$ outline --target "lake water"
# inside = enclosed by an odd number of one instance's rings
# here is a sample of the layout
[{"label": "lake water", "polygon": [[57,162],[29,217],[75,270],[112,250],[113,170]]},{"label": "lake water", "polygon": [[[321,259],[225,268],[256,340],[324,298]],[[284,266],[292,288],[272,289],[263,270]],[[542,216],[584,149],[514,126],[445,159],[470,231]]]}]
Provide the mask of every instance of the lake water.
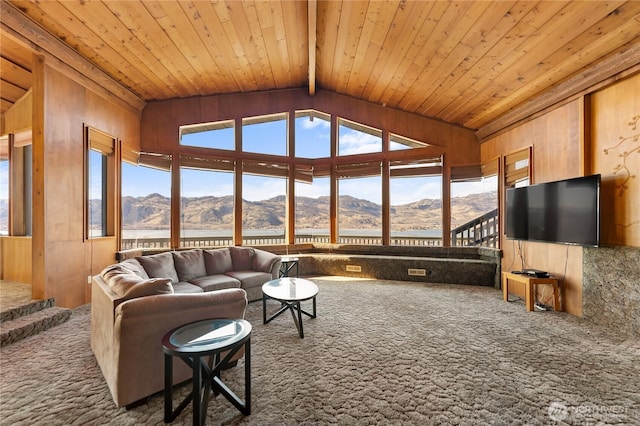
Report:
[{"label": "lake water", "polygon": [[[122,239],[149,239],[170,238],[170,230],[122,230]],[[395,237],[442,238],[442,231],[439,229],[430,229],[428,230],[400,231],[391,233]],[[182,236],[185,237],[227,237],[231,238],[233,232],[225,230],[184,230]],[[364,230],[360,229],[350,230],[339,230],[339,235],[348,236],[381,237],[381,231],[373,230]],[[265,237],[272,236],[276,237],[284,234],[283,230],[245,230],[244,236],[256,236]],[[329,229],[301,229],[296,231],[296,234],[303,235],[329,235]]]}]

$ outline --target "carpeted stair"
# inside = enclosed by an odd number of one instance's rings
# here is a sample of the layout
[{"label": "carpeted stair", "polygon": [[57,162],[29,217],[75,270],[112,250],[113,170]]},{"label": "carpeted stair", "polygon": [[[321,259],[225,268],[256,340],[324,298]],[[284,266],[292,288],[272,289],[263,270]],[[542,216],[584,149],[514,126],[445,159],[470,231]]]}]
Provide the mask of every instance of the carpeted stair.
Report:
[{"label": "carpeted stair", "polygon": [[52,298],[45,300],[36,300],[25,303],[19,306],[9,308],[5,311],[0,312],[0,347],[6,346],[65,322],[71,317],[72,310],[55,306],[55,300]]}]

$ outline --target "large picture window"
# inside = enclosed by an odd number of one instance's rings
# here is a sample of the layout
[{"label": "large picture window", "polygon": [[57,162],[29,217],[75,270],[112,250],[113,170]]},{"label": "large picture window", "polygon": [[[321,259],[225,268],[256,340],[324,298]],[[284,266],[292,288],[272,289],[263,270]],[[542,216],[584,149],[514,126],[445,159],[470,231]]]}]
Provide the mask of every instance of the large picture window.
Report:
[{"label": "large picture window", "polygon": [[314,177],[309,181],[296,181],[295,186],[295,235],[297,243],[320,242],[328,243],[330,232],[330,180],[328,176],[322,177]]},{"label": "large picture window", "polygon": [[399,160],[390,162],[390,179],[389,188],[390,210],[390,228],[391,244],[398,245],[442,245],[442,173],[441,158],[437,156],[418,160]]},{"label": "large picture window", "polygon": [[86,201],[87,223],[86,227],[87,231],[86,236],[90,238],[115,235],[115,156],[116,142],[114,137],[87,126],[85,130],[87,145],[86,174],[87,196]]},{"label": "large picture window", "polygon": [[182,156],[181,161],[181,187],[180,242],[182,247],[213,246],[233,245],[234,210],[234,163],[214,159],[191,156]]},{"label": "large picture window", "polygon": [[377,129],[340,118],[338,121],[338,155],[342,156],[358,154],[373,153],[382,152],[382,131]]},{"label": "large picture window", "polygon": [[183,126],[180,127],[180,144],[197,147],[228,150],[234,150],[235,146],[235,128],[233,120],[226,120],[217,122]]},{"label": "large picture window", "polygon": [[242,150],[247,152],[286,156],[287,154],[287,136],[288,132],[287,121],[287,113],[278,114],[256,117],[244,118],[242,121]]},{"label": "large picture window", "polygon": [[380,162],[375,161],[356,164],[338,165],[338,242],[346,244],[382,244],[382,200],[381,167]]},{"label": "large picture window", "polygon": [[[249,245],[322,242],[347,244],[442,245],[445,222],[442,217],[449,207],[443,207],[442,148],[424,142],[311,109],[272,114],[179,127],[179,163],[168,154],[155,154],[166,174],[156,177],[150,171],[147,178],[165,182],[159,186],[172,196],[180,195],[180,200],[173,200],[161,193],[140,195],[156,197],[164,214],[144,216],[140,210],[135,215],[123,196],[123,229],[129,233],[122,243],[145,246],[135,234],[150,238],[159,237],[163,246],[196,247],[240,244]],[[89,154],[89,168],[93,170],[96,182],[92,187],[106,189],[100,183],[108,180],[108,156],[101,149]],[[107,192],[94,192],[92,224],[99,234],[109,223],[96,220],[104,210],[101,201]],[[125,183],[128,172],[123,170],[123,192],[136,184],[134,179]],[[152,230],[164,234],[151,236],[151,222],[163,228]],[[178,170],[170,170],[171,164],[179,166]],[[144,154],[153,162],[153,154]],[[127,228],[134,223],[137,228]]]},{"label": "large picture window", "polygon": [[498,197],[498,160],[481,165],[454,167],[451,171],[451,203],[450,207],[451,223],[451,246],[481,246],[498,247],[499,242]]},{"label": "large picture window", "polygon": [[[270,244],[285,244],[287,188],[287,179],[283,177],[243,173],[242,218],[243,245]],[[244,164],[244,169],[255,170],[257,165]]]},{"label": "large picture window", "polygon": [[296,112],[295,125],[295,156],[305,158],[329,158],[331,155],[331,130],[330,115],[321,112],[309,110],[311,111],[302,111]]},{"label": "large picture window", "polygon": [[157,157],[155,162],[145,163],[144,159],[149,155],[142,154],[138,163],[123,162],[121,168],[122,176],[121,180],[122,192],[121,209],[122,249],[138,248],[151,248],[170,247],[171,213],[171,186],[170,159],[166,157],[163,164]]}]

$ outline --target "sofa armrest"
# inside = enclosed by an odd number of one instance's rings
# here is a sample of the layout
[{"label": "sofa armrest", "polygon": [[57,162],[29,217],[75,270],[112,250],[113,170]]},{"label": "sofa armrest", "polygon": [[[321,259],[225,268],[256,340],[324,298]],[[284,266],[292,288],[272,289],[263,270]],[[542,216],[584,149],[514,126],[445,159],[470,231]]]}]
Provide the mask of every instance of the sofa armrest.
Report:
[{"label": "sofa armrest", "polygon": [[91,305],[91,331],[90,340],[91,348],[106,380],[109,385],[115,382],[115,376],[116,366],[114,361],[113,350],[115,311],[115,307],[121,299],[112,291],[99,274],[92,278]]},{"label": "sofa armrest", "polygon": [[273,279],[279,278],[279,271],[281,263],[281,257],[277,255],[267,251],[259,249],[254,249],[253,269],[257,271],[262,272],[270,273]]},{"label": "sofa armrest", "polygon": [[[222,318],[240,319],[244,317],[247,300],[245,290],[236,288],[202,293],[158,295],[127,300],[117,307],[114,328],[114,337],[113,352],[115,359],[114,385],[112,391],[116,405],[121,406],[133,403],[139,399],[160,391],[164,388],[163,370],[164,366],[164,356],[162,346],[162,337],[168,332],[180,326],[203,319]],[[174,384],[190,377],[191,372],[183,363],[174,360]]]}]

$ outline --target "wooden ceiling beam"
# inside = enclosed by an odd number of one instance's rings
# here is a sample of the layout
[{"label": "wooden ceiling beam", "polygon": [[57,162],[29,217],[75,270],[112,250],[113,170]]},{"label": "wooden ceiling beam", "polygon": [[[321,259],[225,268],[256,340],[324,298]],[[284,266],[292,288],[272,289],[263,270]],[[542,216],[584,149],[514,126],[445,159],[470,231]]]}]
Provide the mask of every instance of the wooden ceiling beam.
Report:
[{"label": "wooden ceiling beam", "polygon": [[309,95],[312,96],[315,94],[316,84],[316,41],[317,15],[317,0],[308,0],[308,57],[309,66],[308,64],[309,91]]},{"label": "wooden ceiling beam", "polygon": [[483,141],[497,133],[521,121],[531,117],[561,102],[570,100],[597,89],[602,86],[611,83],[610,79],[618,79],[615,77],[622,74],[626,76],[640,72],[640,65],[637,58],[640,58],[640,38],[633,43],[629,43],[608,56],[596,64],[557,85],[543,94],[529,100],[477,130],[476,134],[479,140]]},{"label": "wooden ceiling beam", "polygon": [[47,64],[71,76],[98,93],[104,90],[115,96],[138,111],[142,110],[146,104],[146,102],[120,84],[74,51],[67,45],[53,36],[27,17],[14,6],[8,2],[2,1],[1,5],[2,21],[2,30],[16,39],[28,44],[37,53],[44,55]]}]

